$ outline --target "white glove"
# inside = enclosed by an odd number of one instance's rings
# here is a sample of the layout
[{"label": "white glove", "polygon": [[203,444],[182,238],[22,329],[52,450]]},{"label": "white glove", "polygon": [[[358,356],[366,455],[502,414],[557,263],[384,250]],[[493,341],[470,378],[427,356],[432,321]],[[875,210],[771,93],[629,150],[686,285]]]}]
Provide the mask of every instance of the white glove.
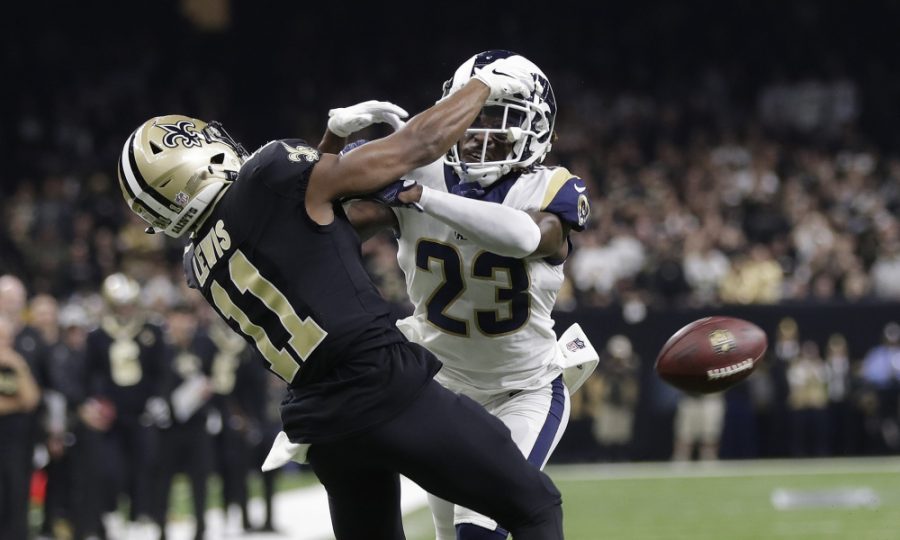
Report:
[{"label": "white glove", "polygon": [[408,113],[400,107],[389,102],[370,100],[349,107],[330,109],[327,126],[329,130],[340,137],[346,137],[353,133],[376,123],[388,123],[396,130],[403,125],[402,118],[408,117]]},{"label": "white glove", "polygon": [[491,92],[488,99],[493,100],[518,94],[528,96],[534,91],[535,80],[528,66],[521,57],[513,56],[512,57],[502,58],[474,70],[473,77],[481,81],[489,87]]},{"label": "white glove", "polygon": [[167,402],[161,397],[156,396],[148,399],[145,404],[145,409],[142,415],[142,423],[147,426],[153,425],[164,429],[170,427],[172,423],[171,411]]}]

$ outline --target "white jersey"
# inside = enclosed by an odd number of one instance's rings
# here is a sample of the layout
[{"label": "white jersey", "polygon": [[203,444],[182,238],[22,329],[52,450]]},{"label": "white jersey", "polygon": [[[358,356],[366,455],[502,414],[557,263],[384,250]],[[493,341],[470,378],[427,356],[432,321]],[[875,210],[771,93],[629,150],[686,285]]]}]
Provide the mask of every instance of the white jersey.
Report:
[{"label": "white jersey", "polygon": [[[402,208],[396,210],[400,227],[398,261],[406,277],[408,295],[416,308],[413,315],[396,323],[408,338],[432,351],[444,364],[437,380],[455,391],[475,391],[487,396],[502,390],[539,388],[546,385],[561,373],[556,361],[558,351],[551,313],[564,278],[562,260],[538,259],[516,259],[489,252],[440,221],[424,213]],[[584,182],[563,168],[538,167],[517,177],[511,175],[499,181],[478,198],[526,211],[545,211],[554,213],[575,230],[583,229],[589,208]],[[450,168],[436,162],[404,176],[436,190],[457,192],[459,181]]]}]

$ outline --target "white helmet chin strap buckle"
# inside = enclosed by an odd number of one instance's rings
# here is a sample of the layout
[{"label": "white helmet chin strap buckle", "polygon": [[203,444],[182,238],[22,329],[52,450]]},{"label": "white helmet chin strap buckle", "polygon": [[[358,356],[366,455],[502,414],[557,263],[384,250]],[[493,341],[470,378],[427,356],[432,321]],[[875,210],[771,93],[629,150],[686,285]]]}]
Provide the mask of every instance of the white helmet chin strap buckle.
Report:
[{"label": "white helmet chin strap buckle", "polygon": [[510,172],[511,166],[507,164],[482,166],[461,164],[453,167],[462,180],[468,182],[477,182],[483,187],[488,187]]},{"label": "white helmet chin strap buckle", "polygon": [[523,137],[524,131],[519,127],[509,127],[507,130],[507,137],[508,141],[512,142],[519,141]]}]

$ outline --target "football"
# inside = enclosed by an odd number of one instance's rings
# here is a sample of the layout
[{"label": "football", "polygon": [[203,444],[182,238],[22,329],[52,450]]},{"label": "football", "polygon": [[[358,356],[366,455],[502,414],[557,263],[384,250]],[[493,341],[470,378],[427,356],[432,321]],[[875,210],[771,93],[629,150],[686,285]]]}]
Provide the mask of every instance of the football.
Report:
[{"label": "football", "polygon": [[747,378],[753,371],[767,349],[767,338],[762,329],[748,321],[731,317],[715,316],[703,318],[686,325],[669,338],[658,355],[655,368],[660,377],[670,384],[689,393],[702,394],[722,391]]}]

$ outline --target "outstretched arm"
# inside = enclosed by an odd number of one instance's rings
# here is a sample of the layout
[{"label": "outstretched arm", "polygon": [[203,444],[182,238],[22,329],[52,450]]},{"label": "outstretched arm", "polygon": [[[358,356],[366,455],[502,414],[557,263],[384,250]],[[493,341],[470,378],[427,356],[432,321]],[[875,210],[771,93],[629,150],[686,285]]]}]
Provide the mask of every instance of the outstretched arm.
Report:
[{"label": "outstretched arm", "polygon": [[339,136],[327,128],[320,142],[317,147],[318,151],[323,154],[339,154],[341,150],[346,144],[346,137]]},{"label": "outstretched arm", "polygon": [[371,192],[398,178],[408,171],[437,159],[457,141],[476,117],[489,94],[488,86],[474,79],[454,95],[413,118],[404,128],[384,138],[373,141],[343,156],[324,154],[311,173],[307,202],[330,202],[340,197]]},{"label": "outstretched arm", "polygon": [[370,100],[347,107],[337,108],[329,110],[329,117],[326,131],[317,148],[322,153],[339,154],[346,145],[346,139],[350,134],[376,123],[386,123],[392,126],[395,131],[404,125],[403,119],[408,118],[408,113],[400,107],[390,102]]},{"label": "outstretched arm", "polygon": [[534,83],[528,70],[508,61],[513,59],[500,59],[480,69],[465,86],[415,117],[401,129],[385,138],[374,141],[342,156],[324,154],[311,172],[305,202],[308,214],[319,223],[329,223],[333,220],[332,202],[342,197],[371,192],[384,186],[412,169],[425,165],[443,155],[462,135],[476,117],[488,97],[531,93]]},{"label": "outstretched arm", "polygon": [[463,197],[417,185],[399,195],[400,200],[405,203],[418,202],[426,213],[452,227],[473,242],[497,254],[518,258],[537,257],[565,257],[568,245],[565,239],[570,229],[555,214],[547,212],[528,212],[496,203]]}]

